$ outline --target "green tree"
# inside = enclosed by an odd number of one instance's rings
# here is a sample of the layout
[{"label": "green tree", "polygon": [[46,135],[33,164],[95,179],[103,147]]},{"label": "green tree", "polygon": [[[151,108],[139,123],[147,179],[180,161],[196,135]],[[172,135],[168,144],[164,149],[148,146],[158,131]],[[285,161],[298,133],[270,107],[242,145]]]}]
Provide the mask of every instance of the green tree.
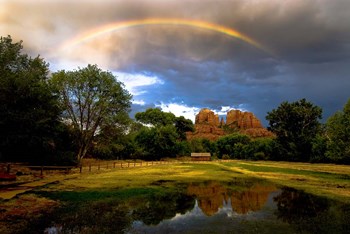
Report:
[{"label": "green tree", "polygon": [[60,98],[61,105],[64,110],[63,117],[66,122],[71,124],[76,131],[76,138],[78,147],[77,158],[79,161],[86,155],[97,132],[103,127],[117,125],[121,123],[126,114],[129,110],[131,103],[131,95],[124,87],[123,83],[117,81],[113,74],[107,71],[103,71],[95,65],[88,65],[87,67],[72,71],[59,71],[53,74],[52,79],[52,83],[57,90]]},{"label": "green tree", "polygon": [[292,103],[286,102],[281,103],[279,107],[267,113],[266,119],[269,121],[269,130],[276,134],[277,138],[277,142],[284,148],[285,160],[298,161],[309,161],[312,150],[312,141],[320,130],[320,124],[319,119],[321,119],[322,109],[303,99]]},{"label": "green tree", "polygon": [[326,127],[326,134],[329,140],[328,143],[326,156],[331,160],[335,162],[341,163],[345,163],[350,164],[350,99],[349,99],[342,111],[336,113],[327,120]]},{"label": "green tree", "polygon": [[166,125],[166,126],[146,128],[142,129],[136,137],[135,140],[141,149],[142,154],[144,158],[149,160],[153,159],[158,160],[164,157],[175,157],[180,149],[177,140],[179,137],[174,126],[170,125]]},{"label": "green tree", "polygon": [[186,132],[193,132],[194,130],[194,126],[192,121],[188,119],[186,119],[182,116],[175,118],[174,123],[177,133],[178,133],[181,140],[186,140]]},{"label": "green tree", "polygon": [[156,127],[161,126],[171,125],[174,124],[175,118],[176,118],[174,114],[166,112],[163,112],[161,109],[157,108],[149,108],[144,112],[139,112],[135,114],[135,119],[140,122],[144,124],[150,124]]},{"label": "green tree", "polygon": [[190,146],[190,153],[193,152],[210,152],[213,157],[215,155],[217,150],[216,146],[216,142],[213,142],[205,138],[194,138],[189,142]]},{"label": "green tree", "polygon": [[52,90],[48,83],[48,64],[39,56],[32,58],[20,51],[23,50],[22,41],[13,44],[11,36],[0,37],[0,157],[2,160],[21,161],[30,161],[38,163],[42,163],[45,156],[52,151],[55,145],[54,139],[54,133],[60,121],[58,121],[60,112],[57,99],[53,94]]},{"label": "green tree", "polygon": [[192,121],[184,118],[183,116],[177,117],[172,113],[164,112],[158,108],[150,108],[143,112],[135,113],[135,119],[143,124],[152,125],[147,128],[142,129],[136,137],[135,140],[138,146],[138,154],[142,155],[148,159],[159,159],[163,157],[173,157],[180,153],[186,153],[189,149],[188,144],[185,144],[186,136],[186,131],[193,131],[194,127]]},{"label": "green tree", "polygon": [[186,119],[184,116],[176,117],[173,113],[167,112],[163,112],[161,109],[157,108],[149,108],[144,112],[140,112],[135,114],[135,119],[140,122],[144,124],[150,124],[155,127],[159,127],[164,126],[171,125],[175,126],[176,130],[176,131],[179,135],[180,140],[186,140],[186,132],[194,131],[194,127],[193,123],[190,119]]},{"label": "green tree", "polygon": [[246,159],[257,160],[262,160],[273,159],[273,155],[275,151],[274,143],[274,139],[268,138],[258,138],[253,140],[247,145],[246,146],[244,152],[244,156]]},{"label": "green tree", "polygon": [[240,159],[246,157],[242,154],[244,154],[244,146],[248,145],[250,141],[250,139],[248,136],[240,134],[232,134],[221,138],[217,140],[216,145],[218,153],[218,157],[221,158],[225,155],[227,155],[231,158],[236,158]]}]

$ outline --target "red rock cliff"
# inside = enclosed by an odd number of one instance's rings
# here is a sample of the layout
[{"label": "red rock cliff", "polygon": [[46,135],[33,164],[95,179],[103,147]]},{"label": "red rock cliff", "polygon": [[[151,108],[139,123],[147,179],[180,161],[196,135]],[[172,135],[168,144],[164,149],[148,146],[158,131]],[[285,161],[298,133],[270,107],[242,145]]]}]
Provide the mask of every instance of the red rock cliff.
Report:
[{"label": "red rock cliff", "polygon": [[206,124],[214,126],[219,126],[220,122],[219,121],[219,116],[212,111],[206,108],[204,108],[196,115],[195,124]]},{"label": "red rock cliff", "polygon": [[249,112],[243,112],[239,110],[231,110],[227,113],[226,120],[226,124],[223,119],[219,120],[219,116],[212,111],[204,107],[196,116],[195,121],[195,133],[187,133],[187,139],[200,138],[205,138],[211,140],[216,140],[220,137],[226,135],[222,127],[225,126],[236,129],[240,132],[248,135],[255,138],[258,137],[270,137],[274,135],[263,127],[260,121],[253,113]]},{"label": "red rock cliff", "polygon": [[253,113],[249,112],[243,112],[239,110],[229,110],[231,111],[227,112],[226,125],[239,128],[240,129],[260,128],[262,128],[262,125],[260,121]]}]

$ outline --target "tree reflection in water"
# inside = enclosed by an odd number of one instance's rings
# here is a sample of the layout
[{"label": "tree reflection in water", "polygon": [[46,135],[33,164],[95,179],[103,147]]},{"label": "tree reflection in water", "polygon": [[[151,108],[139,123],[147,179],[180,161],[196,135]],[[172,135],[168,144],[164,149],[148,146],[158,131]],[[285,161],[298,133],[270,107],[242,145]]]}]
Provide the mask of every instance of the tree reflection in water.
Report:
[{"label": "tree reflection in water", "polygon": [[288,188],[278,189],[273,185],[269,184],[249,181],[249,183],[233,183],[225,184],[213,181],[202,183],[191,183],[187,185],[180,185],[167,187],[165,186],[160,189],[148,190],[147,194],[141,193],[137,196],[135,192],[138,189],[127,189],[123,191],[131,196],[125,197],[104,196],[94,193],[96,197],[101,196],[101,199],[88,201],[83,203],[67,202],[65,206],[50,216],[31,226],[28,233],[34,233],[40,230],[53,231],[53,233],[196,233],[200,232],[221,233],[336,233],[347,233],[350,228],[350,206],[310,195],[303,192]]},{"label": "tree reflection in water", "polygon": [[315,233],[349,233],[350,227],[350,206],[342,203],[329,200],[328,199],[315,196],[290,188],[284,188],[280,194],[273,199],[277,204],[277,209],[276,213],[277,217],[293,225],[298,232]]},{"label": "tree reflection in water", "polygon": [[191,196],[184,194],[178,193],[170,194],[158,196],[153,196],[149,198],[147,202],[145,202],[140,206],[134,210],[132,216],[134,220],[138,220],[142,221],[145,225],[154,225],[159,224],[162,220],[169,219],[179,214],[184,214],[188,211],[193,210],[195,203],[195,199]]}]

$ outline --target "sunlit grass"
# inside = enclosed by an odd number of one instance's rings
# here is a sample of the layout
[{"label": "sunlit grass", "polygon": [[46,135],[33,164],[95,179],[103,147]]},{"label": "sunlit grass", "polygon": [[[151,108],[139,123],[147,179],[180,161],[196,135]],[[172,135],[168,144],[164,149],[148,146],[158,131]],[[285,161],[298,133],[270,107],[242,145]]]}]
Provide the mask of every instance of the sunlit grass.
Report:
[{"label": "sunlit grass", "polygon": [[239,161],[228,162],[222,164],[225,165],[236,171],[243,173],[247,175],[266,179],[283,186],[287,186],[297,188],[313,194],[327,197],[332,199],[336,199],[341,201],[350,202],[350,167],[342,165],[322,164],[299,163],[283,162],[265,162],[261,161],[257,162]]},{"label": "sunlit grass", "polygon": [[140,167],[120,168],[105,170],[98,172],[87,172],[80,174],[77,178],[63,181],[56,185],[47,189],[66,191],[87,190],[101,190],[138,188],[140,187],[157,188],[157,181],[167,181],[169,187],[182,183],[206,181],[211,180],[226,182],[232,181],[236,178],[258,178],[265,179],[282,186],[288,186],[303,190],[310,193],[347,202],[350,202],[350,167],[342,165],[299,163],[284,162],[244,161],[237,160],[229,162],[215,162],[193,163],[189,162],[157,165]]},{"label": "sunlit grass", "polygon": [[[53,207],[61,206],[68,211],[95,204],[113,202],[126,205],[125,201],[136,204],[147,197],[154,196],[166,197],[170,194],[186,189],[189,183],[199,183],[211,181],[222,182],[228,186],[231,191],[244,191],[248,188],[254,190],[256,184],[261,184],[293,187],[315,195],[350,203],[350,167],[346,166],[327,164],[315,164],[282,162],[246,161],[236,160],[228,162],[221,162],[217,161],[196,163],[190,162],[175,162],[167,164],[159,164],[150,166],[122,168],[113,168],[90,172],[86,171],[70,175],[52,176],[41,181],[37,181],[29,185],[35,189],[6,201],[2,201],[1,206],[6,208],[7,215],[17,209],[13,204],[29,196],[36,199],[35,202],[45,203]],[[6,228],[13,228],[10,224]]]},{"label": "sunlit grass", "polygon": [[[56,189],[68,189],[74,187],[89,189],[98,188],[111,188],[134,187],[148,185],[155,181],[162,180],[170,180],[178,182],[187,182],[211,180],[229,181],[234,177],[240,176],[240,174],[234,172],[230,169],[217,163],[209,163],[193,164],[188,163],[184,164],[176,164],[158,165],[146,167],[141,167],[117,169],[112,169],[101,173],[83,173],[77,179],[62,181]],[[229,174],[227,170],[229,170]]]}]

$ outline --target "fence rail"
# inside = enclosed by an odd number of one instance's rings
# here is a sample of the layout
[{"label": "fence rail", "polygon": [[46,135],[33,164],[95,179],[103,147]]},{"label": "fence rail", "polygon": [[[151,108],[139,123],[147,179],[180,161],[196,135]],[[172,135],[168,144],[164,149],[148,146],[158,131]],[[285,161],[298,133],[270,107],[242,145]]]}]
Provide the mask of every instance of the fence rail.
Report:
[{"label": "fence rail", "polygon": [[[79,166],[36,166],[20,164],[12,164],[10,163],[6,164],[2,164],[2,168],[4,168],[3,172],[7,174],[16,174],[20,172],[30,171],[39,172],[41,177],[45,174],[55,173],[59,172],[67,174],[73,173],[71,174],[78,173],[93,172],[111,169],[120,168],[118,169],[137,167],[145,167],[157,165],[162,165],[182,163],[209,163],[209,161],[173,161],[132,161],[134,162],[116,161],[106,162],[106,161],[98,163],[86,163]],[[214,160],[217,161],[224,162],[228,162],[232,160]]]},{"label": "fence rail", "polygon": [[109,162],[98,163],[86,164],[79,167],[79,172],[82,173],[88,171],[88,172],[97,171],[105,169],[123,168],[140,167],[145,167],[149,166],[158,165],[172,164],[179,163],[179,161],[141,161],[139,162],[113,162],[107,163]]}]

